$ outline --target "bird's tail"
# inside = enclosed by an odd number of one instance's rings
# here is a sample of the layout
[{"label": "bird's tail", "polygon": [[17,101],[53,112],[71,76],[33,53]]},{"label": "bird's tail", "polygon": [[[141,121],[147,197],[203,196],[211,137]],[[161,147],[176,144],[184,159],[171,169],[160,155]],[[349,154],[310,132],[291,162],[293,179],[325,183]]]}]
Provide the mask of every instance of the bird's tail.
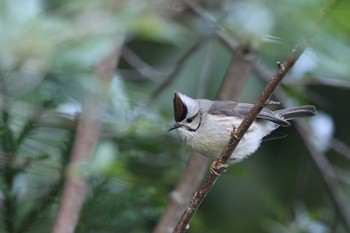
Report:
[{"label": "bird's tail", "polygon": [[286,120],[290,120],[301,117],[313,116],[316,115],[317,112],[315,106],[309,105],[304,105],[306,106],[302,106],[284,109],[274,111],[275,113],[276,114]]}]

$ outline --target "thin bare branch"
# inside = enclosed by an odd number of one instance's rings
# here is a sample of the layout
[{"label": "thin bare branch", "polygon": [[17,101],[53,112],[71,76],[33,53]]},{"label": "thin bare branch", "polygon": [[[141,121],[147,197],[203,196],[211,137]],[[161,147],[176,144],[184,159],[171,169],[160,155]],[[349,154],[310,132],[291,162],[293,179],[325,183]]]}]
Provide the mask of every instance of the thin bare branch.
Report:
[{"label": "thin bare branch", "polygon": [[200,38],[192,44],[179,59],[175,65],[174,69],[173,70],[170,74],[156,89],[152,94],[146,106],[150,106],[153,102],[162,92],[165,88],[166,88],[174,81],[178,74],[182,69],[186,62],[201,46],[204,41],[204,38]]},{"label": "thin bare branch", "polygon": [[[218,99],[223,100],[231,100],[233,94],[231,92],[243,89],[246,79],[239,78],[234,82],[230,81],[236,77],[247,77],[252,67],[255,62],[257,55],[256,51],[246,46],[238,46],[233,52],[233,56],[231,60],[231,63],[228,70],[227,69],[226,77],[221,84],[221,90],[222,90],[219,94]],[[236,95],[235,98],[239,98]]]},{"label": "thin bare branch", "polygon": [[[306,91],[308,92],[299,92],[299,95],[304,98],[309,100],[315,104],[319,106],[326,106],[331,104],[329,100],[324,96],[317,93],[311,90]],[[256,63],[252,68],[252,70],[254,73],[255,74],[265,82],[269,82],[271,80],[272,72],[266,67],[261,64]],[[281,102],[285,102],[285,101],[281,99],[280,98]],[[287,89],[289,86],[289,84],[287,84]],[[285,82],[280,83],[283,84],[285,84]]]},{"label": "thin bare branch", "polygon": [[135,70],[121,69],[119,68],[117,72],[118,72],[123,79],[129,81],[133,81],[148,80],[154,82],[158,81],[163,78],[161,77],[168,76],[169,73],[164,73],[163,75],[155,76],[147,76],[144,74],[139,74],[141,73]]},{"label": "thin bare branch", "polygon": [[283,83],[289,86],[296,86],[315,85],[321,85],[338,88],[343,89],[350,89],[350,81],[336,78],[321,76],[309,76],[305,77],[301,78],[303,79],[294,80],[292,79]]},{"label": "thin bare branch", "polygon": [[310,81],[305,84],[310,85],[324,85],[338,88],[345,89],[350,89],[350,82],[347,80],[343,80],[335,78],[330,77],[326,77],[316,76],[318,77],[313,77]]},{"label": "thin bare branch", "polygon": [[54,224],[51,233],[73,233],[77,224],[79,217],[82,204],[84,199],[86,186],[86,178],[81,166],[87,163],[88,160],[99,137],[99,133],[102,123],[102,116],[105,106],[105,97],[117,63],[119,58],[121,46],[119,45],[123,42],[119,42],[118,46],[107,56],[102,60],[95,70],[96,79],[100,89],[86,98],[83,113],[78,125],[74,143],[71,154],[70,161],[68,165],[68,172],[66,175],[59,205]]},{"label": "thin bare branch", "polygon": [[[297,121],[297,128],[306,146],[309,151],[311,158],[320,174],[322,179],[329,194],[336,212],[346,229],[350,232],[350,222],[342,203],[343,203],[343,199],[341,191],[336,184],[336,175],[333,170],[332,167],[326,159],[326,156],[321,152],[316,149],[310,141],[310,140],[307,136],[308,131],[306,126],[302,121]],[[255,64],[253,71],[254,70],[256,74],[266,82],[268,82],[269,78],[269,70],[265,68]],[[277,98],[282,104],[287,102],[287,97],[281,92],[277,90],[274,94]],[[333,138],[331,145],[333,149],[338,149],[341,148],[333,145],[341,145]],[[342,153],[344,148],[342,144],[341,151]]]},{"label": "thin bare branch", "polygon": [[331,198],[334,207],[337,214],[344,226],[347,232],[350,232],[350,221],[346,211],[343,204],[345,201],[341,191],[338,187],[336,183],[336,175],[332,167],[327,160],[325,155],[321,151],[317,150],[313,144],[308,136],[308,129],[306,125],[301,120],[297,120],[295,125],[307,148],[312,159],[321,176],[327,190]]},{"label": "thin bare branch", "polygon": [[228,165],[227,162],[231,155],[234,150],[237,146],[243,136],[265,105],[266,101],[268,100],[272,93],[283,78],[303,52],[305,47],[298,45],[293,50],[290,55],[283,64],[279,65],[279,67],[273,78],[267,85],[262,93],[262,94],[247,116],[244,119],[236,131],[232,131],[230,139],[227,146],[225,147],[218,160],[213,163],[213,168],[216,174],[210,172],[195,193],[180,220],[175,228],[174,233],[181,233],[185,231],[191,219],[201,203],[217,179],[226,169]]},{"label": "thin bare branch", "polygon": [[[305,47],[299,44],[291,53],[291,54],[283,64],[278,63],[278,70],[275,74],[271,82],[269,82],[262,95],[239,127],[236,132],[232,132],[231,138],[227,146],[223,151],[219,159],[213,164],[213,168],[215,169],[217,174],[210,173],[202,183],[190,202],[173,232],[184,232],[188,226],[189,222],[217,178],[227,167],[226,162],[244,134],[254,120],[256,116],[261,110],[268,99],[276,87],[303,52]],[[213,19],[205,14],[202,8],[188,0],[184,0],[185,4],[197,14],[210,24],[217,25]],[[217,35],[230,49],[234,50],[237,48],[237,44],[233,41],[222,31],[218,29]],[[331,4],[327,4],[322,12],[327,12],[320,16],[317,22],[320,25],[339,1],[332,1]]]},{"label": "thin bare branch", "polygon": [[346,158],[350,160],[350,146],[346,145],[345,143],[338,139],[334,138],[331,139],[331,144],[330,144],[332,149],[340,154]]},{"label": "thin bare branch", "polygon": [[194,152],[191,156],[186,165],[185,169],[184,169],[176,187],[170,194],[167,206],[156,226],[153,233],[170,233],[173,231],[176,224],[180,218],[194,191],[202,180],[207,168],[209,162],[208,158],[198,153]]},{"label": "thin bare branch", "polygon": [[[203,177],[209,162],[207,158],[195,152],[191,156],[181,177],[176,188],[171,194],[167,207],[156,227],[153,233],[165,233],[173,231],[176,224],[189,201],[193,192],[198,186]],[[247,78],[251,67],[254,64],[256,56],[256,52],[249,49],[237,46],[238,49],[233,51],[231,62],[228,67],[223,83],[218,93],[218,98],[224,100],[237,100],[242,90],[242,86]],[[202,75],[207,76],[209,71],[208,72],[209,61],[203,64]],[[198,93],[197,97],[201,98],[204,96],[200,93]]]},{"label": "thin bare branch", "polygon": [[124,46],[122,50],[122,56],[134,69],[142,75],[148,78],[148,79],[152,79],[155,77],[160,76],[164,76],[169,74],[169,72],[161,72],[155,69],[144,61],[136,54],[130,49],[126,46]]},{"label": "thin bare branch", "polygon": [[350,171],[340,167],[333,164],[332,167],[332,168],[334,171],[336,175],[337,180],[338,180],[348,185],[350,185]]},{"label": "thin bare branch", "polygon": [[214,17],[213,17],[201,7],[201,6],[194,2],[189,0],[184,0],[184,2],[189,9],[191,9],[194,13],[200,17],[205,21],[211,26],[216,29],[216,33],[219,39],[227,46],[233,50],[235,50],[239,45],[240,44],[235,41],[221,29],[221,28]]},{"label": "thin bare branch", "polygon": [[[188,160],[185,168],[181,174],[182,174],[175,189],[170,193],[170,195],[167,206],[156,226],[153,233],[171,233],[180,218],[194,191],[198,186],[202,180],[209,162],[208,158],[194,151]],[[197,97],[203,97],[205,91],[207,79],[209,78],[210,70],[212,63],[213,54],[215,49],[211,46],[211,42],[209,45],[207,55],[204,63],[202,67],[200,80],[197,91]]]}]

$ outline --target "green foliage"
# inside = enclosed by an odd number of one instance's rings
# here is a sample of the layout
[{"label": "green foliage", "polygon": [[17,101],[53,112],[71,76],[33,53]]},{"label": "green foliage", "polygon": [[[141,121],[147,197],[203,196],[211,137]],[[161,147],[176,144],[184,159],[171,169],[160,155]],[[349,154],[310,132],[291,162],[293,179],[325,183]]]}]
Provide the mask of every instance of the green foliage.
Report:
[{"label": "green foliage", "polygon": [[[44,3],[36,0],[24,1],[15,1],[1,0],[0,49],[1,107],[0,141],[1,147],[1,180],[0,185],[3,198],[0,216],[0,232],[49,232],[56,210],[69,157],[75,137],[76,117],[74,112],[78,111],[85,97],[98,90],[92,79],[94,68],[107,53],[115,47],[116,40],[126,36],[135,36],[149,40],[175,42],[181,38],[182,30],[178,25],[169,23],[157,14],[153,5],[142,1],[127,1],[120,3],[113,1],[53,1]],[[124,118],[134,114],[131,106],[123,110],[119,101],[112,98],[114,106],[110,110],[111,114],[106,116],[106,125],[111,125],[113,130],[105,130],[114,136],[120,127],[126,127],[124,133],[101,142],[86,171],[91,179],[91,194],[88,198],[81,217],[83,223],[87,222],[91,224],[80,224],[78,231],[89,232],[85,229],[113,231],[117,228],[138,232],[147,232],[143,229],[151,229],[158,216],[165,199],[158,199],[159,195],[165,197],[171,185],[159,190],[151,183],[152,176],[148,174],[144,175],[148,182],[141,186],[135,186],[133,182],[138,183],[140,178],[128,170],[129,165],[132,169],[135,165],[130,159],[142,158],[143,150],[149,150],[149,156],[154,156],[155,151],[151,144],[138,147],[137,141],[145,140],[145,130],[154,132],[153,123],[149,120],[138,120],[137,128],[144,136],[135,132],[132,141],[128,130],[134,123]],[[169,161],[155,169],[164,171],[171,165]],[[142,169],[144,162],[140,162],[138,166]],[[157,119],[163,119],[153,112]],[[161,153],[161,149],[157,147],[156,152]],[[171,158],[168,153],[162,156]],[[162,133],[153,140],[161,138]],[[128,96],[119,96],[125,100]],[[114,89],[122,84],[115,84]],[[141,206],[146,208],[140,212]],[[126,146],[130,142],[132,147]],[[92,216],[96,221],[90,220]]]},{"label": "green foliage", "polygon": [[[190,151],[166,131],[172,122],[172,94],[175,89],[194,97],[200,91],[208,96],[215,96],[230,61],[231,52],[214,36],[217,27],[204,22],[198,15],[190,14],[181,4],[168,1],[116,0],[54,0],[50,1],[30,0],[0,0],[0,233],[49,232],[56,212],[69,158],[75,138],[75,130],[81,109],[87,97],[101,91],[94,80],[94,70],[104,56],[109,54],[121,39],[140,59],[127,59],[125,54],[120,53],[120,63],[107,94],[107,109],[103,115],[101,135],[88,163],[81,168],[88,179],[88,189],[76,232],[129,232],[138,233],[151,232],[165,208],[170,191],[174,188]],[[315,23],[327,1],[280,1],[254,0],[250,1],[200,1],[218,22],[218,26],[241,44],[259,50],[259,63],[275,69],[276,60],[282,61],[297,42],[310,35],[315,35],[306,55],[298,63],[281,89],[290,102],[316,104],[320,111],[328,112],[333,119],[335,135],[346,144],[350,143],[348,135],[348,105],[345,100],[350,97],[347,85],[339,85],[337,81],[349,81],[349,1],[342,1],[320,27]],[[215,186],[193,221],[190,232],[323,232],[344,232],[337,219],[319,175],[308,159],[305,148],[293,129],[288,129],[288,139],[264,144],[256,155],[231,169]],[[163,89],[160,95],[151,106],[147,104],[153,92],[169,75],[188,46],[199,38],[204,38],[200,48],[191,54],[178,72],[175,80]],[[245,87],[242,101],[253,102],[260,93],[261,84],[253,74]],[[328,150],[324,151],[335,165],[348,171],[350,162],[323,144]],[[343,204],[348,210],[350,201]],[[202,91],[199,83],[205,83]],[[322,78],[328,78],[325,85]],[[349,177],[343,174],[345,181]]]}]

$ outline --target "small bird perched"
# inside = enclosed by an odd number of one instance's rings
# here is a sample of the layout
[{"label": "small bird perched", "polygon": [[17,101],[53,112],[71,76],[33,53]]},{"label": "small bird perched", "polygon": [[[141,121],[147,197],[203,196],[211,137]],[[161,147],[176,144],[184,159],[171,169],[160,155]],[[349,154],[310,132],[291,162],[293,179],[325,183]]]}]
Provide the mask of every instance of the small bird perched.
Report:
[{"label": "small bird perched", "polygon": [[[174,113],[174,117],[176,122],[168,131],[177,130],[181,138],[195,150],[204,154],[204,155],[218,158],[230,139],[232,130],[236,129],[250,111],[254,104],[243,103],[239,103],[231,101],[214,101],[203,99],[193,99],[176,91],[173,99]],[[256,151],[260,145],[263,138],[267,136],[280,126],[285,127],[290,126],[289,120],[301,117],[312,116],[316,114],[315,106],[309,105],[284,109],[273,111],[264,107],[243,137],[232,154],[228,162],[232,164],[240,161]]]}]

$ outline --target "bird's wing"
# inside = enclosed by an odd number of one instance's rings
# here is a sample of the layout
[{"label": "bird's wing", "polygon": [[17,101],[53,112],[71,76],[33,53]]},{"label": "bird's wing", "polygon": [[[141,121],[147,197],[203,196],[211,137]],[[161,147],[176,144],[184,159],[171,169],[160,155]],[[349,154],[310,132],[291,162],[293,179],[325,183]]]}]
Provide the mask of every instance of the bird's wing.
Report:
[{"label": "bird's wing", "polygon": [[[236,116],[241,117],[245,117],[250,111],[253,106],[253,104],[242,103],[238,103],[230,101],[215,101],[209,110],[208,114],[215,115]],[[277,124],[281,126],[290,126],[290,123],[277,115],[271,110],[266,108],[263,108],[261,112],[258,114],[257,118],[260,119],[268,120]]]}]

